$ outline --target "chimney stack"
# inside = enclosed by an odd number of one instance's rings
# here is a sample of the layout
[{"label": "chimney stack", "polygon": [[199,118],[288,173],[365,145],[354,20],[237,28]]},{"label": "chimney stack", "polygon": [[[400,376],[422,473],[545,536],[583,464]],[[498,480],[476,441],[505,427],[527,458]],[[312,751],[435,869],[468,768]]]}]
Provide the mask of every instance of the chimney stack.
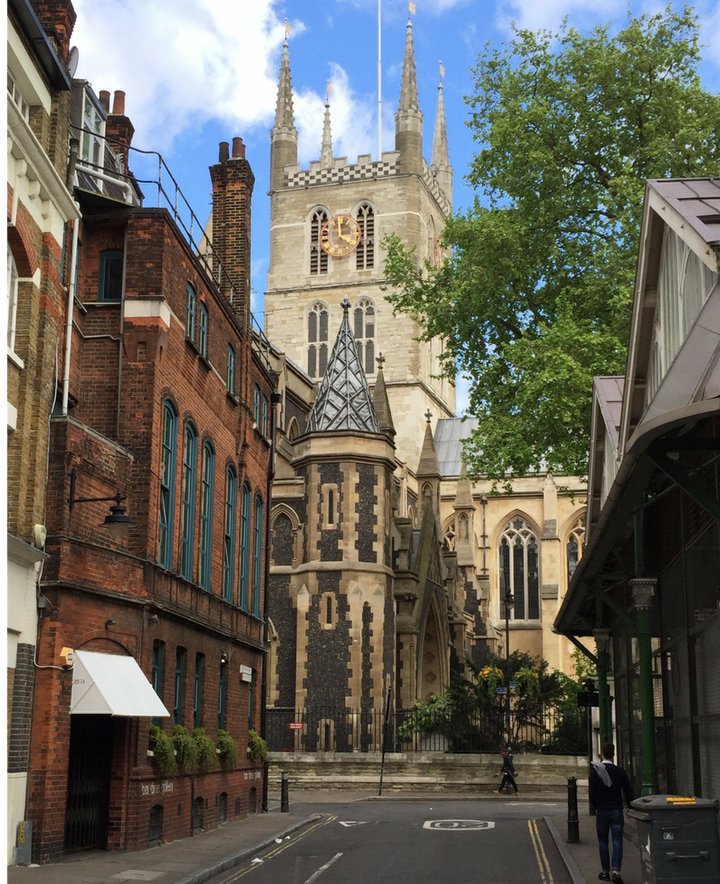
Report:
[{"label": "chimney stack", "polygon": [[124,91],[116,90],[114,94],[113,108],[112,113],[118,115],[125,115],[125,97],[126,93]]},{"label": "chimney stack", "polygon": [[102,89],[99,93],[99,99],[100,103],[107,113],[109,113],[110,107],[110,92]]},{"label": "chimney stack", "polygon": [[233,140],[232,155],[233,159],[239,158],[241,159],[245,159],[245,146],[241,137],[234,137]]},{"label": "chimney stack", "polygon": [[219,163],[223,163],[228,161],[230,155],[229,150],[229,142],[221,142],[219,146]]},{"label": "chimney stack", "polygon": [[70,40],[77,16],[72,4],[71,0],[31,0],[31,4],[44,30],[61,62],[67,66],[70,48]]},{"label": "chimney stack", "polygon": [[[130,120],[125,114],[125,98],[127,94],[123,91],[117,90],[114,94],[112,112],[108,114],[106,125],[106,134],[108,138],[117,143],[109,143],[109,147],[117,154],[123,156],[123,165],[125,173],[129,173],[129,151],[135,130]],[[103,94],[107,96],[109,101],[109,92],[101,93],[101,103]]]}]

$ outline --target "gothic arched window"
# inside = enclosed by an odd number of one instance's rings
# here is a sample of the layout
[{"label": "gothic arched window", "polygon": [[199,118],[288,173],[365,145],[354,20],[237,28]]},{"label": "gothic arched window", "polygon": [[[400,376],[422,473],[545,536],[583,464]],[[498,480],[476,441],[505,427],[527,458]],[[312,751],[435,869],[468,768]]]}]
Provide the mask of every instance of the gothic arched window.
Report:
[{"label": "gothic arched window", "polygon": [[363,297],[357,301],[353,310],[353,332],[362,366],[366,374],[372,374],[376,371],[375,360],[376,310],[374,302],[369,298]]},{"label": "gothic arched window", "polygon": [[456,529],[455,518],[452,516],[446,524],[443,532],[444,544],[448,550],[453,551],[455,550],[456,538]]},{"label": "gothic arched window", "polygon": [[567,565],[568,583],[571,580],[579,561],[582,556],[582,550],[584,542],[585,532],[585,514],[577,520],[570,532],[566,546],[567,558]]},{"label": "gothic arched window", "polygon": [[310,274],[327,273],[328,269],[328,255],[321,247],[321,229],[324,223],[328,221],[328,214],[326,210],[322,209],[318,209],[313,212],[311,219],[310,232]]},{"label": "gothic arched window", "polygon": [[328,357],[329,311],[328,305],[322,301],[317,301],[310,306],[307,319],[308,363],[308,374],[312,377],[322,376],[326,369]]},{"label": "gothic arched window", "polygon": [[540,618],[539,599],[539,548],[535,534],[523,518],[518,516],[508,522],[501,536],[499,546],[500,610],[503,620],[505,612],[502,600],[508,593],[514,597],[514,605],[509,616],[514,620],[536,620]]},{"label": "gothic arched window", "polygon": [[374,267],[374,251],[375,237],[374,223],[375,219],[373,207],[369,203],[364,203],[357,209],[356,218],[361,234],[361,238],[356,250],[356,269],[370,269]]}]

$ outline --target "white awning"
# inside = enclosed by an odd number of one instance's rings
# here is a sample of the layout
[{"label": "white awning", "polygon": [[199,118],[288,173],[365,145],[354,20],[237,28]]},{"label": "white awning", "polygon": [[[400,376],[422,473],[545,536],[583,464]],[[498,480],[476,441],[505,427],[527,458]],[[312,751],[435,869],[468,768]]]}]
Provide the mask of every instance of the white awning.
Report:
[{"label": "white awning", "polygon": [[170,714],[133,657],[83,651],[76,651],[75,656],[70,714],[104,714],[133,717],[164,717]]}]

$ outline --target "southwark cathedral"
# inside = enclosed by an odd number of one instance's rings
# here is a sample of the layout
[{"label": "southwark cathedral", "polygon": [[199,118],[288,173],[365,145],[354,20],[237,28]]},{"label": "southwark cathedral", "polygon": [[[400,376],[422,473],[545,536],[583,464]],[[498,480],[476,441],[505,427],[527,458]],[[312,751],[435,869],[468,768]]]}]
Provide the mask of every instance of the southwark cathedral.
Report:
[{"label": "southwark cathedral", "polygon": [[[449,160],[442,82],[438,87],[430,163],[423,157],[423,115],[419,103],[411,25],[408,21],[393,148],[375,159],[362,154],[353,162],[333,154],[330,102],[318,124],[319,159],[302,169],[298,160],[289,46],[284,44],[271,145],[271,251],[265,302],[266,332],[279,382],[268,604],[270,659],[266,700],[271,709],[378,713],[390,697],[393,709],[404,710],[448,688],[451,671],[466,674],[491,651],[523,650],[567,671],[571,647],[550,629],[583,545],[584,506],[579,480],[537,474],[517,482],[512,495],[493,495],[490,483],[468,481],[462,461],[462,442],[472,431],[474,420],[455,417],[455,387],[439,375],[440,340],[418,341],[419,327],[407,315],[396,314],[384,297],[383,238],[393,232],[414,249],[418,260],[442,261],[439,237],[452,209],[453,172]],[[340,747],[330,712],[317,718],[326,724],[305,735],[306,749]],[[350,734],[341,738],[359,750],[368,734]],[[510,594],[515,602],[510,609],[501,602]]]}]

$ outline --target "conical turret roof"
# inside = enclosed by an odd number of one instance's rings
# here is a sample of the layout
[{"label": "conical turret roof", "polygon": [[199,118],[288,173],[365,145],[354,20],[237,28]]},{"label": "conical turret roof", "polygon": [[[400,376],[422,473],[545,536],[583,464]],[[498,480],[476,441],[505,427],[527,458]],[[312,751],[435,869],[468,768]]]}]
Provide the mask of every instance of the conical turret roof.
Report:
[{"label": "conical turret roof", "polygon": [[417,477],[441,477],[440,469],[430,421],[432,416],[429,411],[426,415],[427,424],[417,472]]},{"label": "conical turret roof", "polygon": [[331,168],[333,161],[333,153],[331,131],[330,108],[329,97],[326,99],[323,132],[321,155],[320,160],[322,168]]},{"label": "conical turret roof", "polygon": [[387,393],[382,366],[385,360],[381,352],[379,356],[376,360],[378,366],[376,376],[376,381],[373,393],[373,400],[377,417],[381,431],[394,438],[396,434]]},{"label": "conical turret roof", "polygon": [[275,129],[294,129],[294,117],[292,84],[291,79],[289,57],[288,41],[286,36],[283,47],[278,87],[275,121]]},{"label": "conical turret roof", "polygon": [[381,432],[371,395],[348,318],[350,303],[346,296],[342,304],[344,313],[340,328],[307,425],[307,432],[333,431],[333,430],[377,433]]}]

